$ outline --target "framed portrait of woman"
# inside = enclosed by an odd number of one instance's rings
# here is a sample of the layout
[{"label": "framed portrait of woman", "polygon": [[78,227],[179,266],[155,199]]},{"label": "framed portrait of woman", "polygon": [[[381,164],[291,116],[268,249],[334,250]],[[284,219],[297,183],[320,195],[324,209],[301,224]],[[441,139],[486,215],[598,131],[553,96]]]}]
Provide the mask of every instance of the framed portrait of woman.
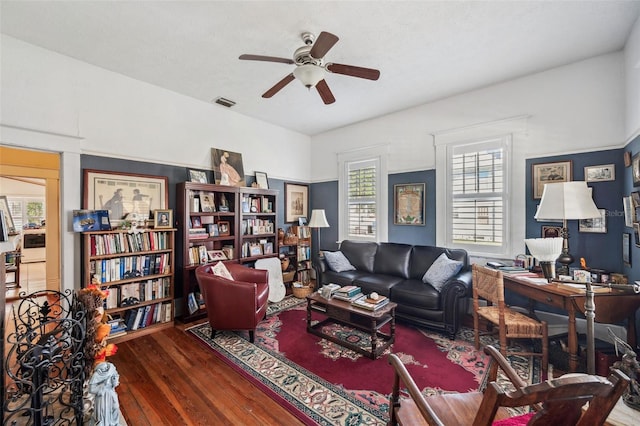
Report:
[{"label": "framed portrait of woman", "polygon": [[215,184],[241,187],[246,186],[246,182],[244,172],[242,154],[222,149],[212,148],[212,159],[215,182]]}]

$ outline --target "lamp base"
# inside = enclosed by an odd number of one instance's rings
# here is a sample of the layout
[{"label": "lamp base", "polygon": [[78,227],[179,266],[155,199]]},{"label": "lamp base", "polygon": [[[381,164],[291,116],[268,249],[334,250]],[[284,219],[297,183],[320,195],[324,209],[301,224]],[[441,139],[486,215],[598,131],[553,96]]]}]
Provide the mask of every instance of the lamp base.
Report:
[{"label": "lamp base", "polygon": [[555,262],[543,261],[544,262],[540,262],[540,264],[544,277],[548,280],[546,281],[551,282],[556,277]]}]

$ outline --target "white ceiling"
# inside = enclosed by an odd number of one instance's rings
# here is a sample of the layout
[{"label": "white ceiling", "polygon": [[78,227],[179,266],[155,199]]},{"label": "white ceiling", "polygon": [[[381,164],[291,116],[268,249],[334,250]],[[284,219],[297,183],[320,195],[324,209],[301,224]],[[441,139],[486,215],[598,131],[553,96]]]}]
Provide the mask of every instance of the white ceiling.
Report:
[{"label": "white ceiling", "polygon": [[[502,81],[622,49],[640,12],[640,1],[493,1],[489,2],[445,1],[141,1],[1,1],[1,33],[143,81],[207,102],[220,96],[236,101],[233,111],[306,134],[311,135]],[[324,105],[315,89],[310,92],[297,81],[293,81],[271,99],[263,99],[260,95],[293,70],[294,65],[237,60],[244,53],[291,58],[295,49],[303,45],[300,35],[303,31],[332,33],[341,38],[325,57],[326,61],[380,69],[382,75],[377,82],[330,73],[326,79],[336,99],[334,105]]]}]

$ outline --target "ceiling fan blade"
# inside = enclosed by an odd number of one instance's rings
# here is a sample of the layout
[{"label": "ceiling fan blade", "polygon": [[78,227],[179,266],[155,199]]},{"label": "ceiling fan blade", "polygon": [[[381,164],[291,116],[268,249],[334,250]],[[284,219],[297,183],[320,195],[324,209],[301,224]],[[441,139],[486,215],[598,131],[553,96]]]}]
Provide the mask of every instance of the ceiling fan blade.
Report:
[{"label": "ceiling fan blade", "polygon": [[294,61],[292,59],[260,55],[244,54],[239,57],[240,60],[251,60],[260,61],[275,62],[289,64],[294,64]]},{"label": "ceiling fan blade", "polygon": [[349,65],[330,63],[326,65],[326,69],[333,73],[341,74],[349,76],[367,79],[372,80],[377,80],[380,75],[380,71],[375,69],[366,68]]},{"label": "ceiling fan blade", "polygon": [[293,72],[285,77],[262,95],[263,98],[270,98],[278,92],[288,84],[295,79]]},{"label": "ceiling fan blade", "polygon": [[332,93],[328,85],[325,79],[321,80],[316,84],[316,88],[324,103],[327,104],[331,104],[335,102],[335,98]]},{"label": "ceiling fan blade", "polygon": [[336,44],[339,39],[338,37],[330,33],[322,31],[317,39],[313,44],[312,48],[309,53],[313,58],[319,59],[323,58],[330,49]]}]

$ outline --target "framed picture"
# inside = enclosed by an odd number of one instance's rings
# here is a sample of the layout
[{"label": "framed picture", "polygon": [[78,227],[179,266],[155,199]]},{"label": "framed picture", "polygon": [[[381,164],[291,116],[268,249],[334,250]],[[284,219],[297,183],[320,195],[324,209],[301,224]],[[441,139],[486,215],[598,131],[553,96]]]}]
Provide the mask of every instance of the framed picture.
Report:
[{"label": "framed picture", "polygon": [[296,222],[299,217],[308,217],[308,199],[309,185],[288,183],[285,182],[285,222]]},{"label": "framed picture", "polygon": [[249,252],[250,256],[259,256],[263,254],[261,245],[259,244],[251,244],[249,248]]},{"label": "framed picture", "polygon": [[211,250],[207,252],[209,260],[210,261],[214,261],[227,260],[227,256],[225,254],[222,250]]},{"label": "framed picture", "polygon": [[640,207],[640,192],[635,191],[631,193],[632,202],[632,206],[635,207]]},{"label": "framed picture", "polygon": [[208,224],[207,227],[207,229],[209,236],[214,237],[220,236],[219,235],[219,231],[218,224]]},{"label": "framed picture", "polygon": [[241,187],[246,186],[246,182],[244,172],[242,154],[216,148],[212,148],[212,159],[214,175],[216,184]]},{"label": "framed picture", "polygon": [[307,218],[302,216],[298,218],[298,225],[301,226],[306,226],[307,224]]},{"label": "framed picture", "polygon": [[623,205],[625,221],[625,226],[628,227],[633,228],[634,218],[635,214],[635,210],[633,206],[633,201],[631,196],[623,197]]},{"label": "framed picture", "polygon": [[192,224],[191,228],[198,228],[202,227],[202,225],[201,218],[198,216],[191,218]]},{"label": "framed picture", "polygon": [[188,177],[190,182],[194,182],[208,184],[209,182],[208,176],[208,172],[202,170],[192,169],[188,169]]},{"label": "framed picture", "polygon": [[532,165],[532,177],[533,199],[541,199],[545,184],[550,183],[568,182],[572,180],[572,160],[567,161],[536,164]]},{"label": "framed picture", "polygon": [[588,166],[584,167],[584,174],[586,182],[592,182],[615,181],[615,164],[606,164],[608,165]]},{"label": "framed picture", "polygon": [[7,226],[7,233],[10,234],[16,232],[15,225],[11,213],[8,203],[8,200],[6,196],[2,195],[0,198],[0,210],[4,214],[5,222]]},{"label": "framed picture", "polygon": [[108,215],[108,211],[104,210],[73,210],[73,228],[74,232],[81,232],[101,230],[110,230],[111,228]]},{"label": "framed picture", "polygon": [[632,156],[632,170],[633,182],[633,186],[640,186],[640,152]]},{"label": "framed picture", "polygon": [[256,170],[255,175],[256,182],[259,188],[264,189],[269,189],[268,184],[267,174],[263,172],[259,172],[257,171]]},{"label": "framed picture", "polygon": [[639,223],[635,223],[633,224],[634,234],[634,239],[635,245],[636,247],[640,247],[640,225]]},{"label": "framed picture", "polygon": [[84,184],[83,209],[94,210],[108,210],[111,224],[116,226],[126,218],[134,220],[148,219],[150,211],[168,208],[168,177],[94,170],[86,169],[84,173]]},{"label": "framed picture", "polygon": [[630,234],[626,233],[623,233],[622,238],[622,258],[625,266],[630,267],[631,267],[630,246]]},{"label": "framed picture", "polygon": [[173,211],[170,209],[157,209],[153,211],[154,219],[154,228],[158,229],[169,228],[173,228]]},{"label": "framed picture", "polygon": [[583,219],[579,220],[579,232],[602,233],[607,233],[606,220],[606,209],[597,209],[600,213],[600,217],[596,218],[587,219]]},{"label": "framed picture", "polygon": [[215,212],[216,210],[214,200],[214,194],[212,193],[201,193],[199,197],[200,201],[200,207],[202,212]]},{"label": "framed picture", "polygon": [[544,238],[557,238],[562,236],[562,227],[558,226],[549,226],[543,225],[542,228],[541,233],[541,237]]},{"label": "framed picture", "polygon": [[7,224],[5,217],[4,211],[0,210],[0,243],[9,241],[8,227]]},{"label": "framed picture", "polygon": [[216,224],[218,225],[219,236],[229,236],[230,234],[230,226],[228,221],[220,221]]},{"label": "framed picture", "polygon": [[399,225],[425,225],[425,193],[426,183],[415,183],[413,184],[398,184],[394,185],[394,224]]}]

